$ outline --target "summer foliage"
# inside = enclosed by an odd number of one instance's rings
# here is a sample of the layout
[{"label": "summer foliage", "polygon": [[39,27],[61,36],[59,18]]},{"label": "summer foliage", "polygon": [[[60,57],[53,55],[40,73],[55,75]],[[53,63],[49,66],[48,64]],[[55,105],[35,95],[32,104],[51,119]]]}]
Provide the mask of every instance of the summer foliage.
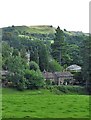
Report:
[{"label": "summer foliage", "polygon": [[[88,46],[84,44],[87,39],[89,39],[88,34],[85,34],[81,32],[70,32],[66,30],[62,31],[59,26],[57,29],[56,29],[51,26],[37,26],[33,27],[19,26],[21,27],[15,26],[11,26],[13,27],[9,27],[3,28],[2,47],[2,56],[3,62],[2,66],[3,70],[8,70],[9,72],[9,81],[13,82],[13,86],[15,86],[19,88],[19,86],[22,86],[22,90],[23,89],[27,88],[26,83],[27,85],[28,81],[25,76],[26,72],[24,71],[28,71],[30,70],[29,74],[32,72],[33,72],[33,74],[37,72],[37,73],[40,77],[40,81],[43,83],[45,83],[41,80],[42,74],[40,75],[39,71],[44,71],[44,70],[53,72],[56,71],[61,71],[65,69],[68,66],[72,64],[76,64],[81,66],[83,70],[83,74],[79,74],[82,75],[83,75],[82,78],[83,83],[81,84],[86,84],[87,87],[89,83],[87,81],[89,76],[86,70],[90,68],[86,68],[87,65],[86,64],[85,58],[90,58],[89,57],[89,54],[85,54],[88,56],[86,57],[82,54],[87,49],[86,46]],[[31,71],[28,63],[32,61],[33,61],[39,66],[38,70],[39,68],[38,72],[34,70],[35,71]],[[43,84],[40,85],[43,86]],[[30,79],[32,78],[31,76]],[[42,31],[43,29],[43,33]]]},{"label": "summer foliage", "polygon": [[[2,98],[3,102],[2,107],[2,113],[3,118],[89,118],[89,98],[88,93],[90,94],[91,91],[90,86],[91,66],[90,68],[91,50],[91,35],[89,38],[89,35],[81,32],[72,32],[65,30],[67,29],[62,30],[58,25],[57,29],[52,26],[12,26],[3,28],[2,45],[2,71],[6,71],[6,74],[2,78],[2,84],[3,88],[2,90],[3,94]],[[67,72],[67,67],[74,64],[80,65],[82,69],[80,72],[73,72],[71,71],[74,76],[74,84],[68,85],[60,85],[50,84],[46,82],[49,81],[45,79],[43,75],[46,71],[52,73],[56,75],[55,72],[59,73],[63,72]]]}]

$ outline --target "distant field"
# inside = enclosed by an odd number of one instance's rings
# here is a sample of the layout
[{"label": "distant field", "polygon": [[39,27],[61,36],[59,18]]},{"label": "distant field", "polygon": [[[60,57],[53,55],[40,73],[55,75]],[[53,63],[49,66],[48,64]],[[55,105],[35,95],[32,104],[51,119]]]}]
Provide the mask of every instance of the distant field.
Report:
[{"label": "distant field", "polygon": [[54,95],[53,93],[49,93],[51,92],[47,90],[27,91],[21,92],[15,90],[9,89],[3,89],[3,107],[2,105],[3,118],[84,118],[89,117],[89,96],[85,95]]}]

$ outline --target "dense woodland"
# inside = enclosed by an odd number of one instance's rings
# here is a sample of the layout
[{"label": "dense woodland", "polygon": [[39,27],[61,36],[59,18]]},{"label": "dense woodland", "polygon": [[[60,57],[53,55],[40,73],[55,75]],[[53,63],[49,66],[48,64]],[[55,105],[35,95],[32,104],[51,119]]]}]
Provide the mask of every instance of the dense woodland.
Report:
[{"label": "dense woodland", "polygon": [[90,60],[91,58],[91,42],[89,34],[87,34],[80,32],[67,31],[66,29],[62,30],[61,29],[60,27],[55,28],[52,26],[36,26],[32,27],[22,26],[11,26],[13,27],[9,27],[3,28],[2,45],[2,68],[3,70],[7,70],[9,73],[6,78],[8,82],[12,82],[11,86],[15,87],[20,90],[27,89],[43,87],[45,84],[43,76],[41,72],[45,70],[50,72],[59,71],[65,71],[65,70],[69,65],[76,64],[82,67],[82,71],[78,73],[73,73],[76,80],[80,81],[80,85],[86,85],[86,86],[90,91],[90,87],[89,81],[91,74]]}]

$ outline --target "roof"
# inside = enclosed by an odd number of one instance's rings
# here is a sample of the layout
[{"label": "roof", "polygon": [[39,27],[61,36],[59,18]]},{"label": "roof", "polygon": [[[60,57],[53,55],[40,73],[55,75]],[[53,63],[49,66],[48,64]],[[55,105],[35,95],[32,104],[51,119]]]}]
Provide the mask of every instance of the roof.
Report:
[{"label": "roof", "polygon": [[53,79],[54,78],[54,74],[51,72],[43,72],[43,76],[47,79]]},{"label": "roof", "polygon": [[66,70],[76,71],[80,71],[81,69],[81,67],[75,64],[73,65],[71,65],[66,68]]},{"label": "roof", "polygon": [[69,72],[57,72],[51,73],[53,72],[45,72],[47,71],[43,72],[43,76],[47,79],[54,79],[56,77],[74,77],[72,76],[74,75]]},{"label": "roof", "polygon": [[0,74],[3,75],[7,75],[8,73],[8,71],[6,70],[0,70]]},{"label": "roof", "polygon": [[69,72],[55,72],[54,74],[58,77],[74,77],[72,76],[74,75]]}]

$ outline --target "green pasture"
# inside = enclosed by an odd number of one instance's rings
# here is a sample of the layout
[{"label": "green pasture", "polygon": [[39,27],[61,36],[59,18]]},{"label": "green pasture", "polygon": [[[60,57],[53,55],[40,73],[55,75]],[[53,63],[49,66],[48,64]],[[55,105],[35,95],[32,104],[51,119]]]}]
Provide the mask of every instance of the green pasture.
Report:
[{"label": "green pasture", "polygon": [[8,89],[4,88],[2,92],[3,93],[2,100],[3,101],[2,106],[2,114],[3,118],[88,118],[89,116],[89,96],[87,95],[57,95],[52,93],[48,90],[30,90],[22,91],[17,91],[13,89]]}]

